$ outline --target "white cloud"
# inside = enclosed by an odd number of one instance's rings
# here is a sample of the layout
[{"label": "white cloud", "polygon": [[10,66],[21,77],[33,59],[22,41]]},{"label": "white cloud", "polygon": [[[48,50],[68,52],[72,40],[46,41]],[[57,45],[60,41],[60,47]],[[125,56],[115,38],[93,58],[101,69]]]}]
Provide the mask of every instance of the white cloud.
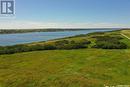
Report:
[{"label": "white cloud", "polygon": [[130,27],[130,25],[124,24],[120,24],[106,23],[51,23],[41,22],[27,21],[20,21],[12,20],[8,20],[2,21],[1,19],[0,24],[0,29],[31,29],[46,28],[126,28]]}]

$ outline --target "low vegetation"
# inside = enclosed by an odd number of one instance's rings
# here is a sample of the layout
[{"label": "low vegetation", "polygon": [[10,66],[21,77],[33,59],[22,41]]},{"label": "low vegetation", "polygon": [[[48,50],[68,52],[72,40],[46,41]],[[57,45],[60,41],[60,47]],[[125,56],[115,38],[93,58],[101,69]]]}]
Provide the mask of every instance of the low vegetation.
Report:
[{"label": "low vegetation", "polygon": [[58,40],[60,41],[56,41],[50,44],[51,43],[45,43],[41,45],[37,44],[39,45],[30,45],[32,46],[24,45],[16,45],[12,46],[0,47],[0,54],[10,54],[22,52],[36,51],[43,50],[49,50],[62,49],[71,50],[69,49],[74,49],[87,48],[87,45],[91,43],[90,41],[84,40],[83,40],[79,42],[77,42],[73,40],[69,41],[70,40]]},{"label": "low vegetation", "polygon": [[115,50],[93,49],[82,49],[74,50],[76,49],[72,50],[57,50],[39,51],[20,53],[18,53],[10,55],[1,55],[0,58],[0,86],[3,87],[104,87],[104,85],[109,86],[125,85],[129,85],[130,83],[130,66],[129,68],[130,62],[130,51],[129,49]]},{"label": "low vegetation", "polygon": [[130,30],[123,30],[120,32],[130,38]]},{"label": "low vegetation", "polygon": [[126,49],[127,47],[128,46],[124,43],[119,41],[124,38],[120,37],[121,36],[96,36],[98,37],[93,36],[96,38],[96,45],[93,47],[97,48],[108,49]]},{"label": "low vegetation", "polygon": [[122,32],[120,31],[113,31],[109,32],[103,32],[91,33],[87,35],[83,34],[85,35],[79,35],[71,37],[59,39],[51,41],[44,42],[40,42],[27,44],[18,45],[10,46],[0,47],[0,54],[10,54],[22,52],[36,51],[43,50],[57,50],[55,49],[62,50],[68,50],[77,49],[88,48],[92,48],[109,49],[126,49],[130,47],[129,43],[128,42],[130,41],[122,41],[127,39],[126,38],[122,36],[119,32]]},{"label": "low vegetation", "polygon": [[[0,55],[0,87],[102,87],[106,86],[111,87],[115,86],[116,87],[120,85],[130,85],[130,40],[120,34],[123,31],[111,31],[113,32],[93,33],[86,35],[79,35],[75,37],[64,38],[56,40],[44,42],[37,42],[28,44],[18,45],[12,46],[0,47],[0,53],[6,55]],[[32,52],[27,52],[29,51],[34,51]],[[22,53],[17,53],[19,52],[24,52]],[[127,31],[124,32],[128,32],[128,29]],[[83,49],[80,48],[85,48]],[[12,54],[10,55],[7,54]]]}]

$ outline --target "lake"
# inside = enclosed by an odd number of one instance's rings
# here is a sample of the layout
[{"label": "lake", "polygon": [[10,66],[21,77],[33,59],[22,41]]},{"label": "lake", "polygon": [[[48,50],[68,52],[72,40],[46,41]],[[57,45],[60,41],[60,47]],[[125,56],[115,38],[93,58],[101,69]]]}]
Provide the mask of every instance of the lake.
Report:
[{"label": "lake", "polygon": [[45,41],[55,39],[67,37],[72,36],[83,34],[86,34],[94,32],[102,32],[107,31],[111,31],[114,29],[98,29],[96,30],[85,30],[71,31],[62,31],[58,32],[60,31],[56,32],[38,32],[24,33],[10,34],[0,34],[0,46],[6,46],[20,44],[35,42],[41,41]]}]

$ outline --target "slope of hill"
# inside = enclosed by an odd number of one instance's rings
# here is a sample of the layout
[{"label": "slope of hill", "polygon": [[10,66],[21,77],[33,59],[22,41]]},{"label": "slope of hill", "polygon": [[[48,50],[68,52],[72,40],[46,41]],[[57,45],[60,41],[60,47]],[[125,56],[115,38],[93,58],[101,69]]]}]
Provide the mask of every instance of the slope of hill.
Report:
[{"label": "slope of hill", "polygon": [[[104,85],[110,86],[125,85],[130,85],[130,51],[129,46],[130,40],[123,36],[121,34],[122,31],[112,31],[114,32],[100,33],[92,33],[94,34],[75,36],[77,37],[64,38],[64,40],[75,40],[77,41],[85,39],[86,39],[92,42],[88,46],[88,48],[81,49],[77,49],[65,50],[66,49],[58,50],[60,49],[54,50],[48,50],[38,51],[19,53],[11,54],[7,55],[0,55],[0,86],[3,87],[104,87]],[[94,47],[96,43],[95,36],[103,36],[105,35],[120,36],[124,39],[120,39],[120,41],[128,45],[128,49],[106,49],[92,48],[93,45]],[[38,43],[26,44],[30,46],[38,44],[40,45],[46,42],[36,42]],[[53,40],[55,41],[50,41],[45,43],[52,43],[58,40]],[[125,32],[129,32],[129,30],[124,30]],[[100,41],[102,41],[101,38]]]},{"label": "slope of hill", "polygon": [[130,79],[130,51],[129,49],[125,50],[112,50],[92,49],[82,49],[78,50],[65,50],[45,51],[39,51],[33,52],[21,53],[10,55],[6,55],[0,56],[0,86],[3,87],[104,87],[104,84],[109,86],[114,85],[129,85]]},{"label": "slope of hill", "polygon": [[67,50],[74,49],[89,48],[93,48],[110,49],[126,49],[130,48],[130,41],[127,37],[126,39],[126,35],[122,34],[123,31],[130,31],[128,30],[115,30],[117,31],[102,32],[98,32],[87,34],[74,36],[60,39],[57,39],[49,41],[43,42],[45,41],[41,42],[37,42],[26,44],[17,45],[11,46],[0,47],[0,54],[10,54],[22,52],[38,51],[41,50],[56,50],[56,49],[60,50],[67,49]]}]

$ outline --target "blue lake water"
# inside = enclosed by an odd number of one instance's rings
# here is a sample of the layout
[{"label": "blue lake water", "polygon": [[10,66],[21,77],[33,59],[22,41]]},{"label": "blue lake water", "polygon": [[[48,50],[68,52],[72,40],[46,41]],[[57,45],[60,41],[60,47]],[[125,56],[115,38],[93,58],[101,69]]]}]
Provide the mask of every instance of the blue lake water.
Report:
[{"label": "blue lake water", "polygon": [[28,43],[41,41],[45,41],[55,39],[67,37],[72,36],[83,34],[86,34],[94,32],[101,32],[106,31],[110,31],[113,29],[109,30],[111,29],[105,30],[107,29],[102,30],[101,29],[97,30],[85,30],[73,31],[69,31],[55,32],[37,32],[25,33],[11,34],[0,34],[0,46],[14,45],[19,44]]}]

